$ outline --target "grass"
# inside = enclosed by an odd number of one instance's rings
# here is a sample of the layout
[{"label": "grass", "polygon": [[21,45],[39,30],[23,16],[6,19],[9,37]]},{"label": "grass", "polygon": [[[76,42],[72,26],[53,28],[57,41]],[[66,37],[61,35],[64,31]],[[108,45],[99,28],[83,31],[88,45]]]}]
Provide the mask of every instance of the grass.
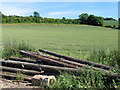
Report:
[{"label": "grass", "polygon": [[16,77],[16,81],[23,81],[24,79],[24,74],[22,72],[18,71],[17,72]]},{"label": "grass", "polygon": [[26,41],[29,41],[30,45],[34,46],[37,49],[41,48],[44,49],[58,53],[65,55],[66,55],[77,58],[86,59],[86,58],[90,52],[91,51],[95,49],[99,50],[102,48],[113,50],[117,50],[118,46],[118,31],[114,29],[110,29],[106,28],[93,26],[83,25],[45,25],[46,24],[41,25],[37,24],[38,25],[32,25],[34,24],[28,25],[23,24],[19,25],[4,25],[2,26],[3,30],[3,45],[10,40],[22,41],[23,39],[26,43]]},{"label": "grass", "polygon": [[29,43],[27,42],[22,41],[20,42],[13,41],[13,42],[10,41],[8,42],[4,45],[4,47],[2,51],[2,58],[6,59],[8,57],[13,56],[20,57],[21,56],[19,52],[21,50],[31,51],[35,51],[35,49],[31,47]]},{"label": "grass", "polygon": [[104,20],[104,26],[108,26],[108,25],[113,27],[114,24],[117,28],[118,26],[118,21],[108,20]]},{"label": "grass", "polygon": [[93,71],[89,72],[91,71],[87,72],[80,73],[82,74],[78,76],[80,77],[76,77],[74,74],[70,74],[63,72],[65,73],[62,73],[59,77],[58,75],[57,80],[55,88],[62,88],[73,89],[77,88],[75,89],[82,88],[104,88],[105,86],[104,85],[104,81],[102,81],[103,79],[102,74],[98,73],[90,73]]},{"label": "grass", "polygon": [[[82,88],[99,88],[104,89],[102,88],[106,89],[115,88],[117,87],[118,88],[120,87],[120,83],[115,81],[117,80],[116,79],[112,79],[112,80],[106,77],[103,77],[104,73],[97,71],[95,71],[92,67],[86,70],[83,66],[82,70],[83,69],[81,73],[79,75],[77,70],[76,73],[71,73],[61,72],[61,74],[59,75],[57,75],[57,81],[54,87],[54,88],[71,89],[77,88],[75,89]],[[117,51],[106,51],[102,50],[100,51],[93,51],[89,56],[91,57],[87,57],[89,61],[90,60],[97,60],[94,62],[101,62],[99,63],[103,62],[100,60],[102,60],[108,64],[109,65],[118,66],[116,69],[112,70],[112,71],[119,74],[120,72],[116,70],[120,67],[120,61],[118,55],[119,55]],[[20,56],[19,54],[19,50],[23,49],[24,50],[31,51],[35,51],[35,48],[31,47],[30,44],[23,41],[21,42],[10,42],[7,44],[6,44],[4,49],[3,50],[3,54],[2,52],[3,57],[8,56]],[[19,70],[16,75],[17,75],[17,76],[16,80],[21,81],[22,81],[24,76]],[[49,86],[51,87],[46,87],[46,85],[40,84],[42,85],[37,87],[42,88],[53,88],[53,87]]]},{"label": "grass", "polygon": [[[12,55],[19,56],[18,51],[21,49],[31,51],[35,51],[40,48],[55,52],[60,54],[69,56],[95,62],[106,65],[119,67],[120,62],[117,50],[118,48],[118,31],[115,29],[110,29],[102,27],[91,26],[85,25],[44,25],[46,24],[41,25],[37,24],[36,25],[30,24],[32,25],[25,24],[21,24],[19,25],[3,25],[3,47],[4,45],[3,52],[3,57],[10,56]],[[92,67],[91,70],[87,72],[85,71],[81,74],[79,79],[76,78],[75,74],[61,73],[61,75],[57,77],[57,80],[55,88],[66,88],[70,89],[77,88],[103,88],[120,87],[120,84],[118,83],[113,79],[113,81],[106,85],[104,84],[109,82],[107,82],[103,81],[104,77],[102,77],[102,73],[97,72],[95,73],[92,72]]]},{"label": "grass", "polygon": [[108,89],[108,90],[112,88],[114,89],[116,88],[120,88],[120,82],[116,82],[116,80],[114,79],[111,80],[107,77],[102,76],[104,75],[104,74],[98,71],[94,72],[94,71],[92,68],[87,71],[83,71],[80,75],[76,77],[76,75],[72,73],[70,73],[62,72],[60,76],[57,76],[57,81],[55,87],[55,88],[70,89],[86,88],[94,88],[99,89],[97,88],[102,89]]}]

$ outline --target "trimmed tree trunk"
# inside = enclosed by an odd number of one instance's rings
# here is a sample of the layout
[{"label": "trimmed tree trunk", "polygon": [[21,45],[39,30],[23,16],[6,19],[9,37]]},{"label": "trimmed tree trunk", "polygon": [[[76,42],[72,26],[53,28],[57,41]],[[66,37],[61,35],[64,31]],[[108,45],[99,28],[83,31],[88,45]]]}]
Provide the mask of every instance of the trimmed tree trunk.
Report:
[{"label": "trimmed tree trunk", "polygon": [[37,63],[37,61],[32,59],[26,58],[13,57],[9,57],[8,59],[10,60],[19,61],[32,63]]},{"label": "trimmed tree trunk", "polygon": [[4,66],[0,66],[1,69],[2,67],[2,71],[14,72],[15,73],[20,73],[33,76],[33,75],[37,75],[41,73],[40,72],[31,70],[22,69],[9,67]]},{"label": "trimmed tree trunk", "polygon": [[40,60],[49,64],[60,66],[64,66],[72,68],[78,68],[74,65],[72,65],[62,62],[51,59],[49,59],[45,57],[39,56],[41,55],[36,55],[32,53],[26,51],[20,50],[20,52],[22,55],[26,55],[37,59],[38,60]]},{"label": "trimmed tree trunk", "polygon": [[95,63],[88,61],[83,60],[74,58],[67,56],[61,55],[56,53],[50,52],[46,50],[39,49],[40,52],[46,53],[57,57],[66,59],[67,60],[78,62],[84,64],[93,65],[95,67],[101,68],[109,70],[110,69],[115,67],[112,67],[100,64],[96,63]]}]

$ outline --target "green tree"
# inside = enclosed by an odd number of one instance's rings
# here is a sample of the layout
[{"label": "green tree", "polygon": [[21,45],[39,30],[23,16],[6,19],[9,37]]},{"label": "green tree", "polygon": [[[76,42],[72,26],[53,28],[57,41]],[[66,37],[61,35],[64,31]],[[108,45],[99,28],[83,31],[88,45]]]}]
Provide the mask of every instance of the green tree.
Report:
[{"label": "green tree", "polygon": [[96,17],[96,26],[103,26],[104,24],[104,19],[101,17]]},{"label": "green tree", "polygon": [[38,23],[40,22],[39,18],[40,16],[38,12],[34,11],[33,15],[34,13],[35,22]]},{"label": "green tree", "polygon": [[87,23],[91,25],[95,24],[94,23],[95,16],[94,15],[90,15],[88,18]]},{"label": "green tree", "polygon": [[99,17],[92,15],[91,14],[88,18],[87,22],[89,25],[102,26],[104,25],[103,20],[105,20],[101,17]]},{"label": "green tree", "polygon": [[39,13],[35,11],[34,10],[34,14],[33,12],[35,18],[38,17],[40,17]]},{"label": "green tree", "polygon": [[81,21],[82,24],[86,24],[87,23],[88,15],[87,13],[82,13],[82,14],[78,16],[80,21]]}]

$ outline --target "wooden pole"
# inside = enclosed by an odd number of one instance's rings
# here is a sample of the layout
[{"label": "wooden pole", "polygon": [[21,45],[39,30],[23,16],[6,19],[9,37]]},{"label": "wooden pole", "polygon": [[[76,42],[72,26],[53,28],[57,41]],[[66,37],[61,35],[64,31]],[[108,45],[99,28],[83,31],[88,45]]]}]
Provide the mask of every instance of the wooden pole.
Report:
[{"label": "wooden pole", "polygon": [[[15,68],[18,67],[16,68],[20,68],[24,69],[22,68],[33,70],[40,71],[52,72],[55,73],[61,71],[75,72],[79,69],[72,68],[62,67],[53,66],[47,65],[36,64],[25,62],[19,62],[10,60],[4,61],[6,60],[1,60],[0,63],[2,63],[2,65],[6,66],[10,66]],[[24,66],[25,67],[23,67],[23,66]]]},{"label": "wooden pole", "polygon": [[30,70],[22,69],[9,67],[4,66],[0,66],[0,67],[2,70],[3,71],[14,72],[15,73],[20,72],[20,73],[33,76],[34,75],[39,75],[40,73],[41,72]]},{"label": "wooden pole", "polygon": [[[91,68],[91,66],[85,65],[86,64],[81,64],[77,62],[69,61],[64,59],[60,59],[49,56],[43,55],[41,53],[40,57],[41,56],[51,59],[59,61],[73,65],[74,65],[78,67],[80,67]],[[105,70],[105,69],[94,67],[92,67],[94,70],[99,70],[99,71],[108,73],[110,71]]]},{"label": "wooden pole", "polygon": [[41,55],[36,55],[32,53],[26,51],[20,50],[20,54],[29,56],[37,59],[38,61],[38,59],[49,64],[53,65],[62,66],[63,67],[64,66],[72,68],[78,68],[74,65],[72,65],[62,62],[51,59],[49,59],[45,57],[39,56]]},{"label": "wooden pole", "polygon": [[26,58],[24,58],[20,57],[22,58],[16,57],[9,57],[8,59],[10,60],[19,61],[32,63],[37,63],[37,61],[32,59]]},{"label": "wooden pole", "polygon": [[[36,68],[36,70],[41,71],[41,70],[47,72],[55,73],[59,73],[59,71],[63,71],[75,73],[81,74],[80,73],[85,71],[88,69],[81,69],[83,68],[79,69],[65,67],[61,67],[46,65],[35,64],[24,62],[20,62],[8,60],[7,63],[5,60],[1,60],[0,62],[3,64],[5,64],[6,62],[7,66],[11,65],[12,66],[10,67],[15,66],[18,68],[19,66],[19,68],[23,68],[22,65],[23,65],[25,69],[32,69]],[[119,75],[115,73],[110,72],[106,70],[107,71],[103,73],[107,74],[105,75],[112,78],[116,78],[116,77],[120,78],[120,75]],[[97,71],[92,71],[95,72]],[[35,68],[32,68],[33,67]],[[12,72],[12,69],[11,70]]]},{"label": "wooden pole", "polygon": [[46,50],[39,49],[40,52],[46,53],[60,58],[64,58],[64,59],[72,61],[77,62],[84,64],[93,65],[95,67],[101,68],[109,70],[110,69],[115,67],[112,67],[100,64],[96,63],[95,63],[88,61],[83,60],[74,58],[67,56],[61,55],[56,53],[50,52]]},{"label": "wooden pole", "polygon": [[[0,76],[2,76],[2,78],[12,79],[13,80],[14,79],[15,81],[17,77],[16,73],[6,72],[2,71],[2,73],[0,70],[1,75],[0,73]],[[23,80],[24,78],[24,81],[32,82],[31,81],[32,76],[28,76],[24,75]]]}]

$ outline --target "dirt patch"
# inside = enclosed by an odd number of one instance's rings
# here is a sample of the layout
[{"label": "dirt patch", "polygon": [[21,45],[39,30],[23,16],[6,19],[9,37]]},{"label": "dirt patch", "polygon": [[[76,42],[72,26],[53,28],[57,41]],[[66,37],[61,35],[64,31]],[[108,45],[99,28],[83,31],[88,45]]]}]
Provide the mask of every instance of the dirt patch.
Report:
[{"label": "dirt patch", "polygon": [[16,82],[12,80],[8,80],[6,79],[0,78],[0,83],[2,83],[2,87],[3,89],[6,88],[38,88],[38,86],[31,85],[33,84],[28,82],[23,81],[25,82]]}]

